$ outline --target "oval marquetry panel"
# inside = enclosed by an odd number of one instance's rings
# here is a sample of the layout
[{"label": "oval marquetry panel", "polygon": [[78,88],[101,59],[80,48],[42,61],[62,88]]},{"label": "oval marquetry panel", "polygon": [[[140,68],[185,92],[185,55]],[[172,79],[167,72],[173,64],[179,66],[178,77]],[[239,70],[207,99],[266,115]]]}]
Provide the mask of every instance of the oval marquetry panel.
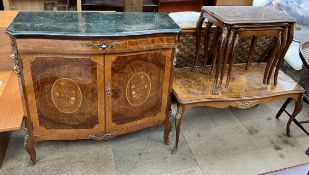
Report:
[{"label": "oval marquetry panel", "polygon": [[133,106],[138,106],[142,104],[148,99],[151,89],[151,81],[149,75],[143,72],[138,72],[140,73],[135,73],[129,80],[127,84],[126,91],[126,97],[129,103]]},{"label": "oval marquetry panel", "polygon": [[81,106],[82,98],[82,94],[81,90],[79,86],[74,80],[67,78],[61,78],[57,80],[56,80],[53,85],[51,90],[51,94],[52,100],[56,108],[60,111],[64,113],[72,113],[76,111]]}]

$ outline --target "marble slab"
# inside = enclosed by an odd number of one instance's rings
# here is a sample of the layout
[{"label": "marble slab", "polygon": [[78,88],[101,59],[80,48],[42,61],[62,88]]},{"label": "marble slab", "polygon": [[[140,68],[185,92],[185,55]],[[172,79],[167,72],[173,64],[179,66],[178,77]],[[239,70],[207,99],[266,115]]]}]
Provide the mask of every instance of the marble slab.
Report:
[{"label": "marble slab", "polygon": [[165,13],[128,13],[106,12],[20,12],[7,29],[7,33],[16,37],[24,37],[35,36],[48,37],[52,36],[67,37],[116,37],[131,36],[146,35],[168,33],[177,33],[181,30],[176,23]]}]

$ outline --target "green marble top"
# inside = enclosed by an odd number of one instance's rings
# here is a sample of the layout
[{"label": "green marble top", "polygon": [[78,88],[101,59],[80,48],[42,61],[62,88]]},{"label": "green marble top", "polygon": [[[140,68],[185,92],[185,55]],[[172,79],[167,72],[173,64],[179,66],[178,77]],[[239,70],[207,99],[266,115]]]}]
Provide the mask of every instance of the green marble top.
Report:
[{"label": "green marble top", "polygon": [[165,13],[127,13],[105,12],[19,12],[14,20],[7,29],[7,33],[16,37],[26,37],[37,36],[48,37],[52,36],[67,37],[108,37],[131,36],[146,35],[168,33],[177,33],[181,30],[176,23]]}]

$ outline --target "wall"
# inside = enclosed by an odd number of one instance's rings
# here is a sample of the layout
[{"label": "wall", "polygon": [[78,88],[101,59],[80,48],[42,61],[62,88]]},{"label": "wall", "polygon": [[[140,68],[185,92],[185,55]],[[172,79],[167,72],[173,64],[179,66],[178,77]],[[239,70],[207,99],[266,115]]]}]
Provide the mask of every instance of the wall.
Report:
[{"label": "wall", "polygon": [[217,0],[217,1],[216,5],[219,6],[245,6],[243,5],[247,6],[251,6],[253,2],[253,0]]}]

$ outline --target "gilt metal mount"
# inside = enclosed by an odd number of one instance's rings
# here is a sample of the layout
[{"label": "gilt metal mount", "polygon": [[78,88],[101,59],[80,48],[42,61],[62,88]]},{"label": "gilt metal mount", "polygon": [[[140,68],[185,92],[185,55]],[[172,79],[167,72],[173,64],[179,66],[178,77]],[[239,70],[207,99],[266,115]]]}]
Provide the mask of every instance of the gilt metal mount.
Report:
[{"label": "gilt metal mount", "polygon": [[88,47],[96,48],[105,49],[115,48],[120,45],[125,44],[124,42],[110,42],[112,43],[104,42],[95,42],[91,41],[93,42],[88,42],[82,43],[83,46]]},{"label": "gilt metal mount", "polygon": [[116,136],[116,134],[114,133],[102,133],[100,134],[95,134],[89,135],[89,138],[92,139],[99,141],[104,141],[109,140]]}]

